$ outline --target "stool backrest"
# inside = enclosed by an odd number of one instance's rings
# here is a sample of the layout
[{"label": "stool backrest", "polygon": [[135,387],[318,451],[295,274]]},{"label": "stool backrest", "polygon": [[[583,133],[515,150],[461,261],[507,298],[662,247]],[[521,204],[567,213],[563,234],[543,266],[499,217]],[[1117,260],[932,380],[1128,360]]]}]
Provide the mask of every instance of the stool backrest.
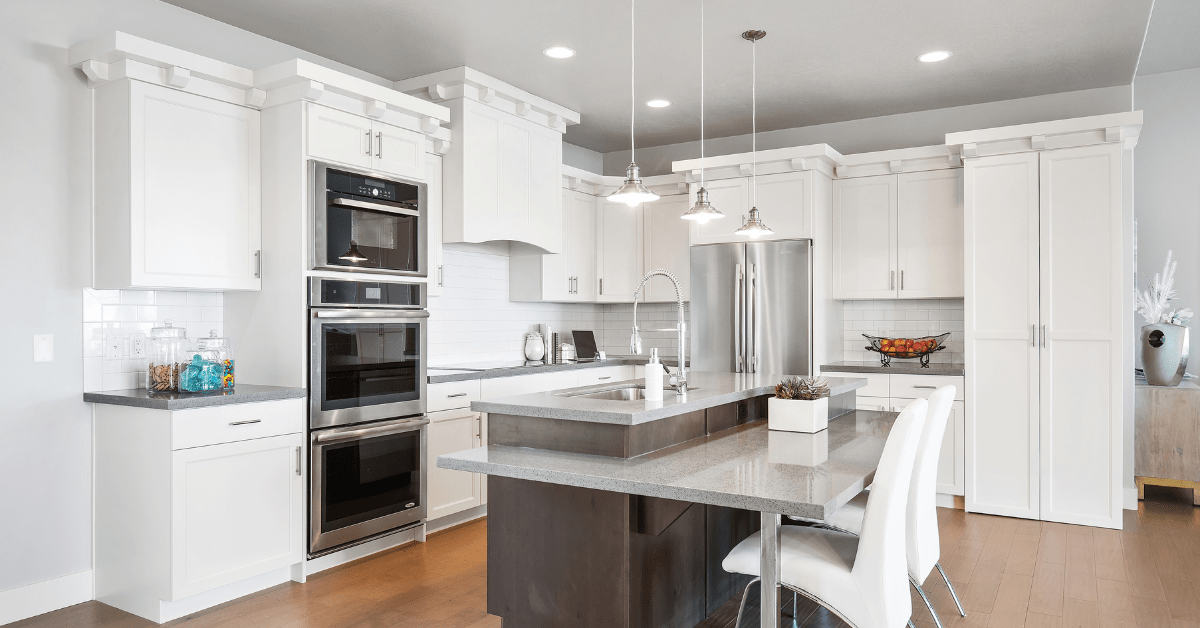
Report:
[{"label": "stool backrest", "polygon": [[951,412],[956,390],[952,384],[938,388],[930,397],[926,420],[918,447],[910,490],[907,514],[907,557],[909,574],[919,583],[923,583],[940,558],[940,542],[936,509],[937,473],[946,426]]}]

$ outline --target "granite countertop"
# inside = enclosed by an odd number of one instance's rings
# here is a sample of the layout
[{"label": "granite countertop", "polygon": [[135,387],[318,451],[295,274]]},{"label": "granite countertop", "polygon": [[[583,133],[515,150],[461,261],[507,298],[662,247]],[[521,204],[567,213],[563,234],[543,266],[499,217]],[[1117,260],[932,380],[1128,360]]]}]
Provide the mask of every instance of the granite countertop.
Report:
[{"label": "granite countertop", "polygon": [[[570,361],[554,364],[546,364],[542,362],[500,362],[428,367],[428,383],[432,384],[517,376],[548,372],[630,365],[643,365],[649,360],[648,356],[609,356],[606,360],[583,362]],[[678,359],[663,358],[662,362],[672,367],[677,365]]]},{"label": "granite countertop", "polygon": [[966,371],[963,363],[930,363],[928,368],[921,367],[919,360],[905,360],[893,359],[888,367],[884,367],[878,360],[870,361],[842,361],[820,366],[823,373],[834,372],[904,374],[950,376],[964,376]]},{"label": "granite countertop", "polygon": [[537,449],[495,445],[439,456],[437,467],[564,485],[694,502],[818,519],[844,504],[871,483],[896,413],[858,410],[830,421],[827,429],[817,435],[770,431],[763,420],[686,442],[638,457],[626,459]]},{"label": "granite countertop", "polygon": [[194,393],[174,393],[170,392],[152,393],[145,389],[135,389],[84,393],[84,402],[108,404],[163,410],[179,410],[307,397],[307,392],[305,388],[237,384],[232,391],[224,392]]},{"label": "granite countertop", "polygon": [[[636,425],[697,410],[726,404],[773,393],[776,386],[786,375],[761,373],[721,373],[688,371],[688,387],[696,387],[684,396],[679,396],[672,390],[665,391],[661,401],[636,400],[631,401],[595,399],[579,396],[562,396],[564,392],[580,393],[599,392],[643,383],[640,379],[567,389],[474,401],[471,405],[472,411],[623,425]],[[865,386],[867,380],[858,378],[828,377],[831,397]]]}]

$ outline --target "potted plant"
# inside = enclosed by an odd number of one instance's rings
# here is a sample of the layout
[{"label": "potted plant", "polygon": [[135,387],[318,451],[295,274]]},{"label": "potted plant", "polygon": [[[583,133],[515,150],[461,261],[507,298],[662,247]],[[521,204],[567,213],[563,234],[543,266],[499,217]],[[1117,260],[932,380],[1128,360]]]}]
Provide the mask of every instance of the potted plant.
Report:
[{"label": "potted plant", "polygon": [[1172,262],[1172,251],[1168,251],[1165,265],[1161,274],[1155,274],[1149,283],[1148,289],[1136,295],[1136,310],[1149,323],[1142,327],[1141,350],[1142,367],[1148,384],[1158,386],[1177,386],[1181,381],[1186,369],[1189,351],[1189,331],[1185,324],[1193,314],[1190,308],[1170,308],[1170,302],[1176,295],[1173,285],[1177,262]]},{"label": "potted plant", "polygon": [[816,433],[828,427],[828,403],[829,387],[826,379],[814,377],[793,377],[785,379],[776,386],[776,395],[768,400],[768,426],[770,430],[811,433]]}]

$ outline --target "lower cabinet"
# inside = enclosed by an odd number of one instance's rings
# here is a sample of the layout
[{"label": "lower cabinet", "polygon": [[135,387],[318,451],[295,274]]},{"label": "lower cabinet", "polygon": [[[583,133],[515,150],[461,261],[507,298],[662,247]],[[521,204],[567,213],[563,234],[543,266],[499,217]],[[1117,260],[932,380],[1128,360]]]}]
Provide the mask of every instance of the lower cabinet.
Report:
[{"label": "lower cabinet", "polygon": [[430,462],[428,473],[428,519],[432,520],[485,504],[485,476],[480,474],[437,468],[436,457],[482,446],[486,415],[463,408],[431,412],[427,415],[430,421],[427,440],[427,457]]}]

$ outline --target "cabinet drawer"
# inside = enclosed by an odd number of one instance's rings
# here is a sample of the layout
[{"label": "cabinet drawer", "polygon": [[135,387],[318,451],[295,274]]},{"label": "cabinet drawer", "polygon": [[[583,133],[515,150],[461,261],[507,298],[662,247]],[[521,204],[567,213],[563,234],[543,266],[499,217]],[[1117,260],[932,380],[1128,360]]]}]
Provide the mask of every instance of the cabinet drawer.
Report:
[{"label": "cabinet drawer", "polygon": [[463,381],[433,384],[428,385],[428,396],[427,411],[430,412],[469,407],[471,402],[480,399],[480,380],[467,380]]},{"label": "cabinet drawer", "polygon": [[822,377],[838,377],[850,379],[854,379],[859,378],[867,380],[867,385],[854,391],[857,397],[878,397],[885,398],[891,396],[889,378],[893,377],[889,374],[868,373],[829,372],[822,372]]},{"label": "cabinet drawer", "polygon": [[866,397],[858,396],[856,399],[856,410],[885,411],[891,411],[890,399],[886,397]]},{"label": "cabinet drawer", "polygon": [[936,388],[947,385],[952,385],[956,387],[955,400],[964,400],[964,378],[960,376],[914,375],[906,375],[898,374],[891,376],[891,397],[897,399],[906,399],[927,398]]},{"label": "cabinet drawer", "polygon": [[614,382],[626,380],[633,378],[633,368],[628,366],[612,366],[610,367],[602,367],[583,369],[578,372],[577,386],[584,386]]},{"label": "cabinet drawer", "polygon": [[171,415],[172,427],[172,450],[248,440],[301,432],[305,430],[305,398],[173,411]]},{"label": "cabinet drawer", "polygon": [[577,387],[577,372],[569,370],[527,375],[481,380],[481,386],[480,395],[482,399],[488,399]]}]

